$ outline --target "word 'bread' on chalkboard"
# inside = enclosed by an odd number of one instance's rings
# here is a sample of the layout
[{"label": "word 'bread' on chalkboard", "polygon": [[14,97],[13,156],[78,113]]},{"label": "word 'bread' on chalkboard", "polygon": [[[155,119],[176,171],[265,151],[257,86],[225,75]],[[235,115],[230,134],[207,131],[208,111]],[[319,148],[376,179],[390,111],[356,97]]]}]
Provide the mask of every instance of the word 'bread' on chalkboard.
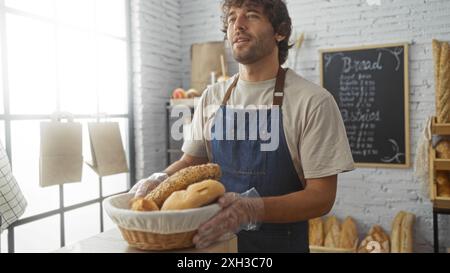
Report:
[{"label": "word 'bread' on chalkboard", "polygon": [[389,45],[369,46],[356,48],[321,50],[321,76],[322,86],[333,94],[342,115],[353,157],[357,167],[379,167],[406,168],[410,167],[409,144],[409,97],[408,74],[408,44],[393,44]]}]

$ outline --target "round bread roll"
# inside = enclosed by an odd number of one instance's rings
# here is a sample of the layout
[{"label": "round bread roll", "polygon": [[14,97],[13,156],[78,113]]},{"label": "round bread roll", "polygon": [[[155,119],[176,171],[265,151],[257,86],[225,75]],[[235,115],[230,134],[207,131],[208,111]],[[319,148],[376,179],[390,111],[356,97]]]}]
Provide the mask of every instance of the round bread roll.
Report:
[{"label": "round bread roll", "polygon": [[196,208],[206,205],[212,202],[225,193],[225,189],[223,185],[219,182],[215,180],[204,180],[204,181],[192,184],[186,190],[182,190],[174,192],[167,198],[162,207],[161,210],[178,210]]},{"label": "round bread roll", "polygon": [[439,142],[436,147],[436,154],[437,158],[444,159],[450,159],[450,141],[444,139]]},{"label": "round bread roll", "polygon": [[443,197],[450,197],[450,184],[449,173],[445,171],[436,171],[436,178],[435,178],[437,185],[437,195]]},{"label": "round bread roll", "polygon": [[142,198],[133,199],[131,202],[132,202],[131,209],[135,211],[155,211],[160,209],[158,207],[153,200],[146,199],[142,197]]},{"label": "round bread roll", "polygon": [[446,171],[436,171],[436,183],[439,185],[443,185],[450,184],[449,175]]},{"label": "round bread roll", "polygon": [[175,99],[182,99],[186,98],[186,91],[184,89],[180,88],[176,88],[172,93],[172,98]]},{"label": "round bread roll", "polygon": [[189,98],[200,97],[201,95],[197,90],[193,89],[189,89],[186,93],[186,97]]},{"label": "round bread roll", "polygon": [[450,197],[450,186],[448,185],[437,185],[437,195],[441,197]]}]

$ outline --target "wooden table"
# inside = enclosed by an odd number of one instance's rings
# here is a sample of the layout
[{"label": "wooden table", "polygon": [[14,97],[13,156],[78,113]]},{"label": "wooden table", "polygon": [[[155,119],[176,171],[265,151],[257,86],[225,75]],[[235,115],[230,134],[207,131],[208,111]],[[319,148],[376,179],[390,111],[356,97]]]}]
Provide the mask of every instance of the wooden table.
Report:
[{"label": "wooden table", "polygon": [[[113,229],[81,241],[72,245],[67,246],[54,251],[54,253],[148,253],[151,251],[144,251],[137,249],[128,246],[127,242],[123,239],[119,229]],[[237,253],[237,238],[234,234],[229,240],[223,241],[204,249],[186,249],[174,251],[167,251],[167,253],[173,252],[182,253]]]}]

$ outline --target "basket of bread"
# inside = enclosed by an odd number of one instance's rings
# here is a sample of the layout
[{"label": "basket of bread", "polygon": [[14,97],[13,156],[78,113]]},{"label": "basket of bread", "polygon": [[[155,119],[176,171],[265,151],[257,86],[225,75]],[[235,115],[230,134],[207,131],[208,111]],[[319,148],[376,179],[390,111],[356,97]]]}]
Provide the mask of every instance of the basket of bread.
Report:
[{"label": "basket of bread", "polygon": [[220,167],[216,164],[206,164],[188,167],[177,172],[168,178],[143,198],[134,198],[134,194],[130,193],[122,194],[110,197],[104,200],[104,206],[105,210],[114,223],[118,225],[122,235],[130,246],[143,250],[169,250],[187,248],[194,246],[192,240],[199,226],[220,211],[220,206],[214,202],[225,193],[225,188],[219,181],[221,174]]},{"label": "basket of bread", "polygon": [[347,217],[341,224],[336,216],[329,216],[324,222],[321,217],[309,220],[309,235],[310,251],[313,253],[350,253],[357,252],[358,240],[358,233],[356,224],[352,217]]},{"label": "basket of bread", "polygon": [[360,243],[358,233],[356,222],[352,217],[346,217],[342,224],[335,215],[328,216],[325,221],[321,218],[309,219],[309,235],[310,251],[313,253],[402,253],[413,253],[413,229],[415,218],[415,214],[400,210],[394,218],[392,222],[391,236],[379,225],[373,225]]}]

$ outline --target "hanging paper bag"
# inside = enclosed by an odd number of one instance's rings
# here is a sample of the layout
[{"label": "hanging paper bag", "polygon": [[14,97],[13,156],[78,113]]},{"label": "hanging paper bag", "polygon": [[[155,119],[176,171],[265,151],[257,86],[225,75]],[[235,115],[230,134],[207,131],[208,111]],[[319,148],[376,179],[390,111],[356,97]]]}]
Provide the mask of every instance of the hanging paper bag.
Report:
[{"label": "hanging paper bag", "polygon": [[[40,127],[40,186],[43,187],[67,183],[80,182],[82,175],[82,166],[83,162],[82,149],[82,128],[81,124],[77,122],[73,122],[73,117],[69,114],[67,117],[68,122],[63,122],[57,121],[58,114],[54,114],[52,122],[41,122]],[[59,114],[63,119],[65,114]]]},{"label": "hanging paper bag", "polygon": [[92,162],[85,162],[100,176],[105,176],[128,172],[128,167],[120,132],[119,124],[116,122],[94,122],[88,124],[89,137],[91,145]]}]

